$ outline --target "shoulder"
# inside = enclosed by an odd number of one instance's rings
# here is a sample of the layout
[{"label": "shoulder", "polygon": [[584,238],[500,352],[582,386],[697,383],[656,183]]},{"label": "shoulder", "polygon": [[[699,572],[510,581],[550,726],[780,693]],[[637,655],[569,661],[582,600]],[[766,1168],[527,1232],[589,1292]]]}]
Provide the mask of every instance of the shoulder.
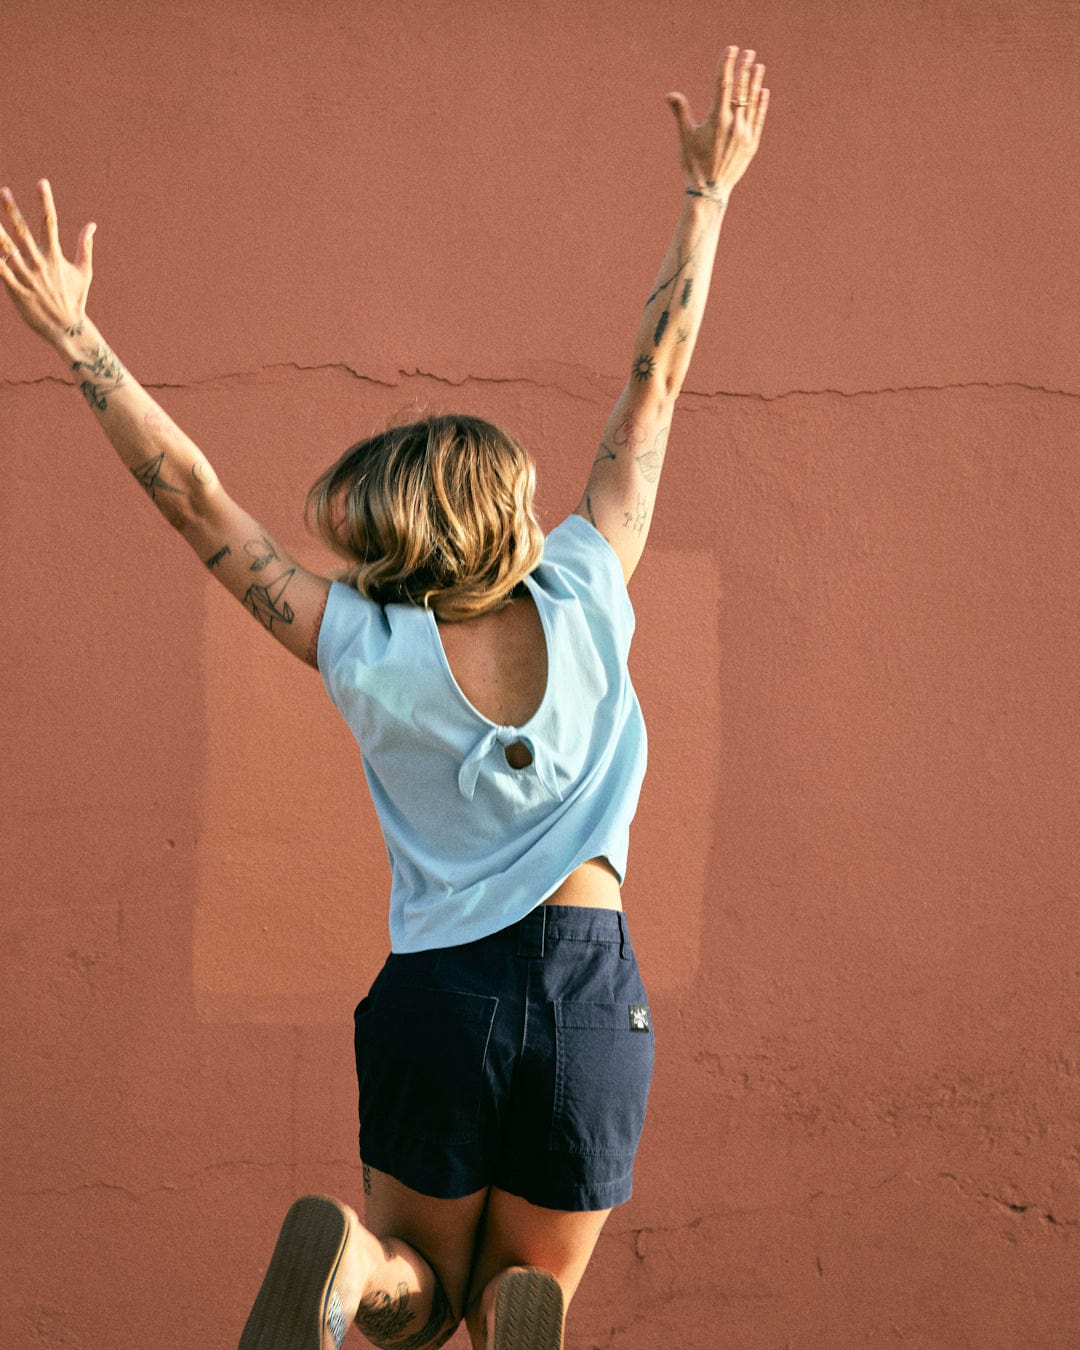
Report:
[{"label": "shoulder", "polygon": [[545,537],[542,567],[554,567],[586,584],[590,584],[626,594],[626,587],[619,558],[606,538],[583,515],[571,514]]},{"label": "shoulder", "polygon": [[555,597],[561,596],[576,599],[587,612],[601,615],[617,630],[622,630],[628,638],[634,627],[634,615],[619,558],[606,538],[583,516],[572,513],[546,536],[542,561],[534,575],[537,581]]},{"label": "shoulder", "polygon": [[353,586],[334,580],[330,585],[318,639],[317,657],[319,669],[326,679],[344,661],[358,661],[366,664],[378,659],[391,637],[391,625],[384,607],[363,596]]}]

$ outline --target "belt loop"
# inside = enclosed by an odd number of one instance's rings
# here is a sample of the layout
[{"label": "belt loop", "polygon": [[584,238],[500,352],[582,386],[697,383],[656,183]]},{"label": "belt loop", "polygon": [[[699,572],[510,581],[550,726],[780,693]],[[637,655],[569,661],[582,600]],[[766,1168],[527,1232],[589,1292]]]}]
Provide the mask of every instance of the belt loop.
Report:
[{"label": "belt loop", "polygon": [[541,904],[520,920],[517,926],[517,956],[529,959],[543,959],[545,952],[545,942],[547,909]]},{"label": "belt loop", "polygon": [[621,909],[618,913],[619,932],[620,936],[619,941],[619,954],[621,959],[626,960],[630,959],[628,950],[629,944],[629,938],[625,922],[625,916]]}]

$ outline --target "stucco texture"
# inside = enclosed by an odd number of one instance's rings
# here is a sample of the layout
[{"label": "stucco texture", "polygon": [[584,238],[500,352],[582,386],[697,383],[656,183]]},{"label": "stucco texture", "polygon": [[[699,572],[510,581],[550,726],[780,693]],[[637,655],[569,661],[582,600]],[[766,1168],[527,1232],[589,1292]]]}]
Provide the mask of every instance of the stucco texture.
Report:
[{"label": "stucco texture", "polygon": [[[1075,206],[1080,15],[1066,0],[788,0],[718,7],[692,0],[458,2],[3,0],[0,57],[0,175],[29,206],[38,176],[52,179],[67,247],[85,220],[98,221],[91,313],[122,360],[208,453],[233,495],[313,567],[330,564],[301,526],[302,493],[323,465],[397,409],[466,410],[505,424],[535,451],[546,526],[573,508],[629,361],[636,323],[682,200],[668,89],[682,88],[701,112],[724,44],[756,45],[774,95],[763,145],[726,218],[710,309],[673,429],[653,536],[631,591],[640,623],[631,660],[651,732],[651,767],[632,842],[625,901],[652,997],[659,1061],[633,1202],[613,1213],[571,1313],[567,1350],[832,1350],[893,1344],[937,1350],[1060,1350],[1080,1344],[1080,942],[1078,888],[1080,395]],[[360,1203],[350,1012],[386,953],[386,865],[353,744],[318,682],[230,601],[130,482],[53,354],[22,329],[6,300],[0,313],[3,774],[0,1014],[0,1345],[100,1350],[234,1345],[285,1207],[298,1192],[328,1191]]]}]

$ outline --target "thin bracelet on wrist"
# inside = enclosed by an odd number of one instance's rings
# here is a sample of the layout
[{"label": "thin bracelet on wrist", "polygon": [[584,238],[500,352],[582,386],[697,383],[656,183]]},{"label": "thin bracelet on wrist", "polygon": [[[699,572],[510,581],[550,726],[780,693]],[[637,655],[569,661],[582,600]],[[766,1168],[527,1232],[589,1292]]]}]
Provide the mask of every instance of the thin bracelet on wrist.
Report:
[{"label": "thin bracelet on wrist", "polygon": [[688,186],[685,191],[685,195],[697,197],[710,201],[723,207],[727,206],[727,199],[714,183],[705,183],[700,188]]}]

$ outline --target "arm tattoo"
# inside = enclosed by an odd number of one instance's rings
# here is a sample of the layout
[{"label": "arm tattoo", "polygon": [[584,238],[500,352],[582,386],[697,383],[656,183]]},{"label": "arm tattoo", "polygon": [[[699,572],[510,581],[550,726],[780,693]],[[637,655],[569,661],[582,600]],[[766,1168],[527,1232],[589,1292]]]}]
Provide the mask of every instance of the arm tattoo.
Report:
[{"label": "arm tattoo", "polygon": [[614,443],[621,447],[628,447],[632,448],[642,443],[646,437],[646,433],[639,428],[632,415],[628,415],[616,430],[613,436]]},{"label": "arm tattoo", "polygon": [[89,405],[101,411],[107,409],[107,397],[122,385],[126,373],[119,361],[106,345],[100,344],[85,352],[87,360],[73,362],[72,371],[86,371],[95,378],[82,380],[80,390]]},{"label": "arm tattoo", "polygon": [[268,631],[273,631],[274,621],[290,625],[295,617],[291,606],[283,600],[283,594],[296,573],[296,568],[291,568],[267,585],[251,585],[245,594],[242,602]]},{"label": "arm tattoo", "polygon": [[652,448],[636,456],[636,460],[646,481],[653,484],[658,480],[663,463],[665,442],[669,428],[665,427],[656,433]]},{"label": "arm tattoo", "polygon": [[591,505],[591,497],[588,493],[586,496],[586,510],[588,519],[594,528],[598,528]]},{"label": "arm tattoo", "polygon": [[633,375],[639,382],[643,382],[649,379],[653,373],[655,368],[655,363],[653,359],[645,354],[640,354],[635,359],[633,367]]},{"label": "arm tattoo", "polygon": [[680,326],[677,330],[677,345],[679,345],[686,342],[690,335],[688,330]]},{"label": "arm tattoo", "polygon": [[[166,453],[162,452],[155,457],[131,469],[132,474],[146,491],[152,500],[156,501],[157,493],[164,492],[179,495],[185,495],[181,489],[172,486],[164,482],[160,475]],[[96,406],[104,407],[104,403]]]},{"label": "arm tattoo", "polygon": [[660,283],[646,301],[646,308],[655,299],[670,288],[674,287],[680,276],[690,264],[696,255],[697,242],[695,239],[685,259],[679,249],[677,255],[678,265],[674,273],[668,278]]},{"label": "arm tattoo", "polygon": [[688,277],[684,282],[681,300],[681,305],[684,310],[688,306],[693,286],[693,277]]},{"label": "arm tattoo", "polygon": [[643,532],[648,519],[648,505],[645,497],[639,494],[635,510],[635,512],[624,512],[624,527],[639,534]]},{"label": "arm tattoo", "polygon": [[701,198],[726,207],[727,200],[714,181],[704,183],[704,191],[688,186],[685,191],[685,195]]},{"label": "arm tattoo", "polygon": [[665,308],[661,313],[657,322],[654,334],[654,345],[658,347],[663,337],[667,327],[670,315],[669,309]]},{"label": "arm tattoo", "polygon": [[250,571],[255,572],[261,571],[272,561],[278,560],[278,555],[274,545],[264,534],[260,540],[251,540],[244,544],[244,551],[251,557]]},{"label": "arm tattoo", "polygon": [[231,555],[231,548],[227,545],[223,545],[213,556],[206,560],[206,566],[211,570],[227,556]]},{"label": "arm tattoo", "polygon": [[594,461],[594,465],[600,462],[608,460],[616,460],[616,454],[603,440],[600,444],[598,452]]}]

